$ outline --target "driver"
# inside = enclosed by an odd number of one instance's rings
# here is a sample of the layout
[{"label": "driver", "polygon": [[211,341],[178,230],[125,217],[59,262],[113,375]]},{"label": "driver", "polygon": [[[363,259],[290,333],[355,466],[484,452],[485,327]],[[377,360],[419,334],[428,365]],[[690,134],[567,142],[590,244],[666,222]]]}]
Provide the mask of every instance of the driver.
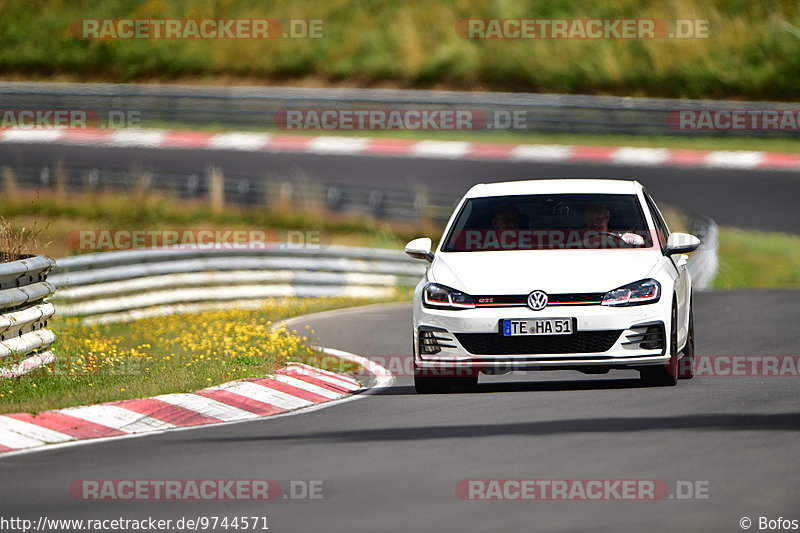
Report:
[{"label": "driver", "polygon": [[627,244],[633,246],[643,246],[645,243],[644,238],[640,235],[628,232],[617,232],[609,231],[608,224],[611,214],[607,206],[601,202],[592,202],[585,205],[584,210],[584,217],[585,225],[588,230],[611,234],[620,238]]}]

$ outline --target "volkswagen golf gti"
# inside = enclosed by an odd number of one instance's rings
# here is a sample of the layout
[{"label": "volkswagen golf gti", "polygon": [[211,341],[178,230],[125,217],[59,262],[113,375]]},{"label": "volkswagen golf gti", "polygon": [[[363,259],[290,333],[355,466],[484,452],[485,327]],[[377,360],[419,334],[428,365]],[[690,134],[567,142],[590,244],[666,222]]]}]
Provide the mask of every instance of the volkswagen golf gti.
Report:
[{"label": "volkswagen golf gti", "polygon": [[415,288],[413,307],[413,337],[415,388],[420,393],[448,392],[454,387],[476,385],[479,374],[504,374],[512,371],[575,370],[590,374],[603,374],[612,369],[635,369],[646,386],[669,386],[693,375],[694,337],[691,276],[687,268],[688,254],[700,246],[699,238],[685,233],[671,233],[658,207],[638,181],[596,179],[549,179],[474,185],[457,205],[435,250],[429,237],[419,238],[407,243],[405,253],[430,263],[422,280]]}]

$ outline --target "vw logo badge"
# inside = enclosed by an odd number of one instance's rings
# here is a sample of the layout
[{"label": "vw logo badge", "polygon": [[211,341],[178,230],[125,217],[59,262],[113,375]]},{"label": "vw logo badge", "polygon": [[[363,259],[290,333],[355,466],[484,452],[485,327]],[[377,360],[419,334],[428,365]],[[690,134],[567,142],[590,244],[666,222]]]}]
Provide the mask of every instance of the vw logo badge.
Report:
[{"label": "vw logo badge", "polygon": [[543,309],[547,306],[548,302],[548,297],[546,293],[540,290],[537,290],[530,293],[528,297],[527,303],[529,308],[533,310],[538,311]]}]

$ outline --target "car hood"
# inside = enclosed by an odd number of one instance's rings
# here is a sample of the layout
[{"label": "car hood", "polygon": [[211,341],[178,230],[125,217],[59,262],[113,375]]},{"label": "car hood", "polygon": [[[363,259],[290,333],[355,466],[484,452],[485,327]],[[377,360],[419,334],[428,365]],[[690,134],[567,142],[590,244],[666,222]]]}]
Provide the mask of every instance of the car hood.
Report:
[{"label": "car hood", "polygon": [[454,252],[437,254],[428,273],[429,280],[472,294],[525,294],[538,289],[549,293],[604,292],[647,277],[662,255],[659,250],[612,250],[602,251],[576,250],[526,250],[518,251]]}]

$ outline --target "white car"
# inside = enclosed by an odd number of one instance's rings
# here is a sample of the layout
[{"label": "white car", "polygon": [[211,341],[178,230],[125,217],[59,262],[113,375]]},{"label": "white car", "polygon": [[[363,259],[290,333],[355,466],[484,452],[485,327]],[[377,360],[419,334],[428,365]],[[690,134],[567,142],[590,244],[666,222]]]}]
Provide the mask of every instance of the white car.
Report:
[{"label": "white car", "polygon": [[431,251],[431,238],[417,238],[406,245],[405,253],[430,262],[425,275],[415,289],[413,307],[413,333],[415,389],[420,393],[448,392],[452,387],[476,385],[479,373],[500,374],[515,371],[572,369],[592,374],[605,374],[611,369],[637,369],[644,384],[654,386],[675,385],[678,377],[692,378],[694,347],[691,277],[687,269],[687,255],[701,244],[696,236],[670,232],[659,209],[638,181],[588,179],[547,179],[474,185],[458,204],[445,229],[437,250]]}]

